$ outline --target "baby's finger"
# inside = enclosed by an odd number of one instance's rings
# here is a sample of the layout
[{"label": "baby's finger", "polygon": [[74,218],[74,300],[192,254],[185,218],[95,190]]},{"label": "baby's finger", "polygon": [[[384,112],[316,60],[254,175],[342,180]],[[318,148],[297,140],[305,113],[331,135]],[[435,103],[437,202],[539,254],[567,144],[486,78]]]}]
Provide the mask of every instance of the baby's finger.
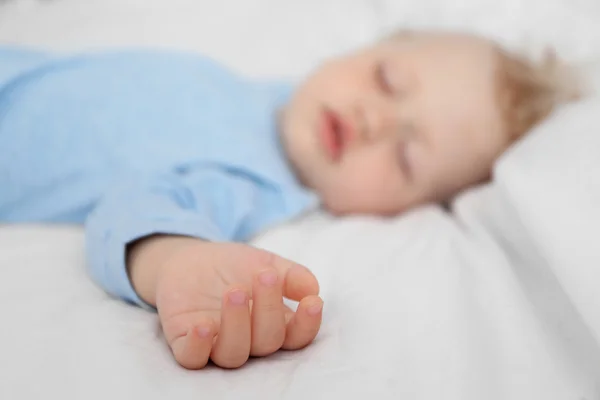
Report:
[{"label": "baby's finger", "polygon": [[249,357],[251,342],[251,324],[249,306],[248,302],[249,298],[248,294],[242,289],[232,289],[225,294],[223,301],[220,329],[212,351],[211,358],[216,365],[225,368],[237,368],[243,365]]},{"label": "baby's finger", "polygon": [[307,296],[319,294],[319,285],[317,280],[313,273],[308,268],[289,260],[279,256],[271,255],[270,260],[270,266],[276,269],[280,277],[284,279],[283,284],[283,295],[291,300],[299,301]]},{"label": "baby's finger", "polygon": [[253,289],[253,295],[251,341],[251,356],[265,356],[273,353],[280,349],[285,338],[285,329],[284,308],[282,294],[282,283],[274,269],[267,269],[260,272],[254,280]]},{"label": "baby's finger", "polygon": [[307,296],[318,295],[320,290],[318,281],[312,272],[307,268],[303,266],[282,258],[278,258],[278,260],[275,264],[279,266],[280,270],[285,270],[284,292],[284,296],[295,301],[299,301]]},{"label": "baby's finger", "polygon": [[322,316],[323,301],[317,296],[311,296],[302,300],[298,306],[296,313],[292,317],[287,325],[286,336],[285,340],[282,347],[287,350],[297,350],[307,346],[314,340],[320,328]]},{"label": "baby's finger", "polygon": [[215,332],[214,328],[212,324],[203,324],[194,327],[188,331],[186,335],[174,339],[170,344],[171,349],[176,360],[179,364],[185,368],[194,370],[204,368],[209,360]]}]

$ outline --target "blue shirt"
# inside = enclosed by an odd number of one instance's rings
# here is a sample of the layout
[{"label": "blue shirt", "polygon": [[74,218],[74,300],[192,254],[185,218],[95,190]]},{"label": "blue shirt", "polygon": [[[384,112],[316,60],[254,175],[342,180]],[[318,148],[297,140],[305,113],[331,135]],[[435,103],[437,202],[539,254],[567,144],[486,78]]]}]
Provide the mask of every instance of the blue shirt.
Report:
[{"label": "blue shirt", "polygon": [[112,295],[142,305],[129,280],[125,264],[126,246],[136,240],[156,233],[185,235],[213,241],[246,241],[261,230],[294,217],[317,205],[316,196],[300,185],[293,174],[280,146],[276,122],[276,112],[289,98],[291,87],[285,84],[252,82],[239,77],[214,61],[199,55],[165,51],[129,50],[62,56],[11,48],[0,48],[0,222],[51,222],[86,223],[87,265],[94,280]]}]

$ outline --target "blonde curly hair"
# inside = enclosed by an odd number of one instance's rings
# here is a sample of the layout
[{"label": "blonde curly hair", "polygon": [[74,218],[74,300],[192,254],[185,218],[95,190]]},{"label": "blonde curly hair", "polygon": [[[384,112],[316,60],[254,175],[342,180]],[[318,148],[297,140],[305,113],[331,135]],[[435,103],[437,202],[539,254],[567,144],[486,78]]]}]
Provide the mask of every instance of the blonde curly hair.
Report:
[{"label": "blonde curly hair", "polygon": [[[479,37],[479,39],[489,42],[494,48],[498,58],[498,66],[496,71],[498,104],[501,108],[510,144],[520,138],[545,119],[559,106],[579,99],[584,96],[583,83],[575,68],[569,66],[559,58],[553,49],[547,49],[539,62],[518,53],[509,51],[490,39]],[[408,29],[399,29],[384,37],[384,40],[395,40],[414,37],[428,32]],[[474,34],[462,33],[468,36],[475,36]]]},{"label": "blonde curly hair", "polygon": [[575,69],[567,65],[564,61],[560,60],[553,49],[546,50],[541,60],[537,61],[518,54],[512,53],[496,45],[496,49],[499,61],[497,70],[498,100],[506,123],[506,127],[511,141],[517,140],[546,118],[559,106],[580,99],[584,94],[583,88]]}]

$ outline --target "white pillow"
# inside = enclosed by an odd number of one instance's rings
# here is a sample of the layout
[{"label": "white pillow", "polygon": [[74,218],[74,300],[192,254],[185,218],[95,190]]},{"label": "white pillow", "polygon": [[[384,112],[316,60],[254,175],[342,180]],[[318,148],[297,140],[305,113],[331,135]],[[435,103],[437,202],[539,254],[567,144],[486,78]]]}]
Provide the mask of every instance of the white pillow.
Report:
[{"label": "white pillow", "polygon": [[[571,343],[580,343],[582,349],[596,348],[600,341],[600,186],[600,97],[590,96],[584,100],[562,108],[517,143],[498,161],[492,182],[484,187],[475,189],[458,198],[453,206],[457,218],[473,236],[488,238],[500,248],[509,260],[513,274],[523,288],[523,292],[549,329],[558,332]],[[600,351],[596,357],[600,366]]]},{"label": "white pillow", "polygon": [[531,133],[499,162],[496,171],[496,184],[515,211],[526,232],[540,255],[544,259],[573,304],[600,342],[600,98],[594,96],[581,102],[562,109]]}]

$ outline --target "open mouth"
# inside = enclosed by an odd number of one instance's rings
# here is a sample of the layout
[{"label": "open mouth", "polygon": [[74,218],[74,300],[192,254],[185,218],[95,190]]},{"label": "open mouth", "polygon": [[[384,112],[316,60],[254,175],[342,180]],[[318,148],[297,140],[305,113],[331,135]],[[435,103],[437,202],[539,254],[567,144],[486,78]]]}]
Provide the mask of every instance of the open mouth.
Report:
[{"label": "open mouth", "polygon": [[338,161],[342,156],[344,149],[348,142],[350,134],[348,127],[340,116],[332,110],[325,107],[322,112],[319,130],[319,135],[326,153],[332,161]]}]

